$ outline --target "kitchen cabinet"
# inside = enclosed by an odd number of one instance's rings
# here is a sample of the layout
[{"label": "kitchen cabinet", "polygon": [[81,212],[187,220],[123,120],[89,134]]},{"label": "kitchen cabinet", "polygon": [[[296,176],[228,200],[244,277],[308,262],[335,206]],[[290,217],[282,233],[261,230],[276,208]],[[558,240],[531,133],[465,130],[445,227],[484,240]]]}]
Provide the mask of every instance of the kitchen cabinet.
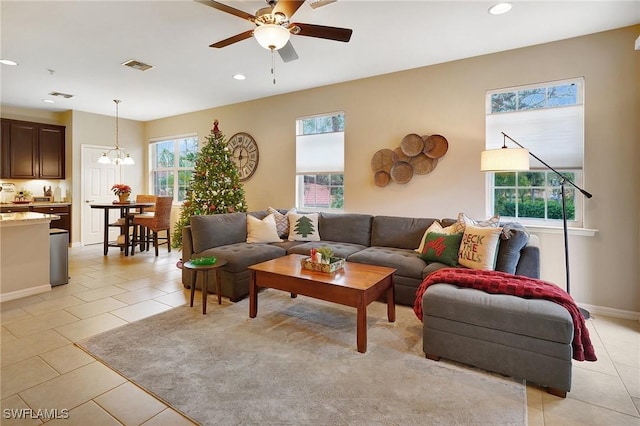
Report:
[{"label": "kitchen cabinet", "polygon": [[65,179],[65,127],[56,125],[6,119],[2,119],[2,125],[0,147],[2,158],[0,165],[0,177],[18,179]]},{"label": "kitchen cabinet", "polygon": [[0,213],[4,213],[33,212],[49,214],[54,214],[60,217],[60,219],[50,221],[50,228],[66,229],[69,233],[69,241],[71,241],[71,204],[50,204],[44,203],[42,204],[18,205],[0,205]]}]

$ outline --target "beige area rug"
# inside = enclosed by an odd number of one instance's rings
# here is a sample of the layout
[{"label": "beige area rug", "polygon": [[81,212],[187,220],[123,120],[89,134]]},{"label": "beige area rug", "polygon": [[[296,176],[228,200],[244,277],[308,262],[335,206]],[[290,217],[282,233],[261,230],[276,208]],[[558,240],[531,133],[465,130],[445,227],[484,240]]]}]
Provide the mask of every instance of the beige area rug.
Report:
[{"label": "beige area rug", "polygon": [[248,424],[294,425],[309,424],[344,425],[526,425],[526,391],[524,385],[510,379],[447,363],[427,360],[422,351],[421,324],[410,308],[398,305],[396,323],[387,322],[385,304],[375,302],[368,308],[368,350],[364,355],[356,351],[356,313],[354,309],[300,296],[292,300],[287,293],[267,289],[259,294],[259,309],[256,319],[248,318],[248,300],[220,306],[210,301],[207,315],[202,315],[200,306],[177,308],[81,341],[78,345],[113,369],[202,425]]}]

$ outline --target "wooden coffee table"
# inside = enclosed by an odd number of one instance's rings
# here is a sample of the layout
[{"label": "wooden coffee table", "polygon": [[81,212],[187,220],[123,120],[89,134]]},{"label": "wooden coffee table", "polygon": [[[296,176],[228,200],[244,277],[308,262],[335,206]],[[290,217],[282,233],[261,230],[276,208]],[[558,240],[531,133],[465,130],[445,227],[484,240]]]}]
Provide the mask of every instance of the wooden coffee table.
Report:
[{"label": "wooden coffee table", "polygon": [[357,350],[362,353],[366,353],[367,345],[367,320],[366,309],[368,305],[386,293],[387,307],[387,314],[389,322],[395,322],[395,297],[393,281],[393,275],[396,270],[391,268],[356,263],[346,262],[344,268],[333,273],[325,273],[303,269],[300,260],[309,256],[299,255],[290,255],[250,266],[249,307],[249,318],[256,318],[258,306],[258,288],[273,288],[291,293],[291,297],[295,297],[299,294],[339,304],[357,308]]}]

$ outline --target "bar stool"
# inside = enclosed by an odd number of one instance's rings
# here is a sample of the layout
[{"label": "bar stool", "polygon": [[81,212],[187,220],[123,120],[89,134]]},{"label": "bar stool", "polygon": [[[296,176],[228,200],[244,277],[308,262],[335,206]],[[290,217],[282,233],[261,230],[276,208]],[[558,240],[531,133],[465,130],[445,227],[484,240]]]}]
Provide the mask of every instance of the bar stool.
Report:
[{"label": "bar stool", "polygon": [[197,283],[198,272],[204,272],[204,276],[202,282],[202,304],[203,314],[206,314],[206,310],[208,289],[208,281],[209,271],[213,269],[215,270],[216,278],[216,291],[219,306],[221,303],[221,279],[220,268],[225,265],[228,261],[219,259],[213,264],[207,265],[197,265],[189,261],[183,263],[183,268],[192,271],[194,275],[191,286],[190,303],[190,307],[193,307],[196,283]]}]

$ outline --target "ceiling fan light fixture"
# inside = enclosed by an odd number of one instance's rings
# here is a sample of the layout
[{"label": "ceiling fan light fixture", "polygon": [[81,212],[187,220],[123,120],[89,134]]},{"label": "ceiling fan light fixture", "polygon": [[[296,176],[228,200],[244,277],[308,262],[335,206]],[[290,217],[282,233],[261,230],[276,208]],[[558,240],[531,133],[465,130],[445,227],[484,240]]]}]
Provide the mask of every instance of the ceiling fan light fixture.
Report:
[{"label": "ceiling fan light fixture", "polygon": [[259,26],[254,30],[253,35],[262,47],[269,50],[278,50],[285,46],[289,40],[290,36],[290,33],[288,29],[282,26],[274,24],[264,24]]}]

